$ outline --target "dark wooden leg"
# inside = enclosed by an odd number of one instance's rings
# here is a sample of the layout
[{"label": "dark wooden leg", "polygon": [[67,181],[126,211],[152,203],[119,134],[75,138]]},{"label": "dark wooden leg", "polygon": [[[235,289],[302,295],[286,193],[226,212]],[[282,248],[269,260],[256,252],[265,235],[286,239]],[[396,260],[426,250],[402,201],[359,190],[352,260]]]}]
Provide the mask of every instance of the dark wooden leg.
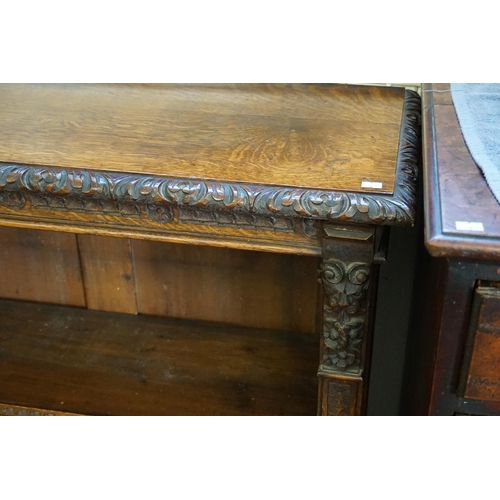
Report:
[{"label": "dark wooden leg", "polygon": [[322,285],[323,305],[320,324],[321,332],[319,375],[319,392],[318,415],[358,415],[364,412],[364,369],[367,365],[366,347],[369,339],[370,313],[369,288],[371,280],[374,243],[374,230],[370,228],[358,229],[333,225],[324,225],[323,254],[320,271],[320,281]]}]

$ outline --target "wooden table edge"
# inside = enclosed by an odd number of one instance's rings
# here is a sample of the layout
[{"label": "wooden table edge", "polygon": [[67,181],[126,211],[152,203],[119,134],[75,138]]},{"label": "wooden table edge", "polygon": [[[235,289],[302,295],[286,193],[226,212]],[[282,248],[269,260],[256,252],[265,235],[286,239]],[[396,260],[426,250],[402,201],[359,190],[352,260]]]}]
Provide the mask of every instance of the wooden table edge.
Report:
[{"label": "wooden table edge", "polygon": [[422,118],[423,174],[424,200],[425,235],[425,245],[430,254],[435,257],[446,257],[467,259],[496,260],[500,258],[500,251],[497,238],[482,237],[478,234],[469,234],[465,233],[457,234],[443,232],[441,209],[441,196],[439,186],[438,164],[436,143],[435,116],[434,107],[447,105],[445,104],[435,104],[433,95],[437,91],[433,88],[433,84],[422,84]]},{"label": "wooden table edge", "polygon": [[398,150],[397,168],[394,193],[390,195],[359,192],[345,192],[338,190],[321,190],[272,185],[255,185],[136,174],[129,174],[104,170],[68,169],[56,167],[0,163],[0,204],[18,210],[30,205],[30,195],[41,195],[51,198],[69,198],[81,200],[83,207],[91,200],[102,200],[126,205],[132,203],[139,204],[147,217],[159,207],[188,206],[205,210],[230,212],[240,211],[264,215],[280,214],[286,217],[302,217],[321,220],[375,224],[413,225],[416,199],[416,183],[420,154],[420,95],[410,90],[406,90]]}]

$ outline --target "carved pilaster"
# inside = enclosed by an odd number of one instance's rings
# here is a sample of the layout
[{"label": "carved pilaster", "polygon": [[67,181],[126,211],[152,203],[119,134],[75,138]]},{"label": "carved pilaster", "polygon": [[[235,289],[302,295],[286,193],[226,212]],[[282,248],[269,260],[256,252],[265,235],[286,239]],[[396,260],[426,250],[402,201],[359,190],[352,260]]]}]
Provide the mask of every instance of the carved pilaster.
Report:
[{"label": "carved pilaster", "polygon": [[323,366],[331,368],[335,370],[359,373],[361,366],[361,345],[363,338],[367,307],[367,295],[370,273],[370,264],[362,262],[345,262],[335,259],[324,259],[321,266],[321,272],[324,294],[323,335],[324,346],[322,360]]},{"label": "carved pilaster", "polygon": [[336,226],[324,226],[323,257],[319,272],[322,286],[323,304],[321,327],[320,364],[318,373],[320,379],[320,413],[326,415],[348,415],[360,413],[363,378],[363,370],[365,363],[365,348],[368,332],[370,310],[369,291],[371,282],[374,236],[372,229],[360,230]]}]

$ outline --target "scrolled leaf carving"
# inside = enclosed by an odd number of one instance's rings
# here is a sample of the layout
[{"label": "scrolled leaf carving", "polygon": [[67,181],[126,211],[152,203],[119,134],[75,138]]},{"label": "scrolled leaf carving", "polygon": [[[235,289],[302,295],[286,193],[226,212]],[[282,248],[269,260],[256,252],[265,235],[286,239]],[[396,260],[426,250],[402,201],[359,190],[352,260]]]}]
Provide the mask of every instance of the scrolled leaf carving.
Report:
[{"label": "scrolled leaf carving", "polygon": [[324,353],[322,362],[324,366],[333,368],[340,371],[357,372],[361,365],[361,345],[363,337],[367,304],[367,293],[369,284],[370,268],[369,264],[356,262],[347,264],[339,260],[330,259],[323,261],[321,275],[325,294],[323,330]]},{"label": "scrolled leaf carving", "polygon": [[[126,204],[137,204],[141,206],[186,206],[209,210],[219,210],[267,215],[279,214],[285,217],[348,221],[381,224],[411,224],[413,220],[416,190],[416,178],[420,155],[420,99],[418,94],[407,91],[403,114],[394,195],[345,192],[276,186],[258,186],[239,183],[227,183],[187,179],[172,178],[104,171],[99,172],[93,171],[6,164],[0,164],[0,192],[38,194],[83,200],[104,200]],[[145,211],[157,217],[159,211]],[[5,204],[6,196],[2,196],[0,203]],[[165,220],[169,217],[165,215],[159,218]]]}]

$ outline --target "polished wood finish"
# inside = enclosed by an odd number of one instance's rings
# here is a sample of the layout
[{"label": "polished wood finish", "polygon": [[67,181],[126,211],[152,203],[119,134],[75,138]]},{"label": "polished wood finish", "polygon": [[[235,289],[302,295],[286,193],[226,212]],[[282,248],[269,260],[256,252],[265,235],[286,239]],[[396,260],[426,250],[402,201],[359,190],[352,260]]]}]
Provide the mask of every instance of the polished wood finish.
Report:
[{"label": "polished wood finish", "polygon": [[399,88],[351,87],[340,85],[170,85],[145,86],[125,85],[4,85],[0,85],[0,119],[3,125],[0,134],[0,162],[6,162],[146,174],[183,178],[284,186],[373,192],[361,186],[362,181],[382,182],[382,188],[376,192],[393,193],[404,90]]},{"label": "polished wood finish", "polygon": [[[464,141],[453,104],[449,84],[433,85],[428,84],[423,86],[423,119],[424,133],[423,137],[424,159],[427,167],[424,171],[426,213],[426,244],[429,251],[433,256],[468,258],[484,260],[500,258],[500,248],[496,240],[500,238],[500,219],[498,215],[498,203],[488,186],[480,170],[471,156]],[[460,230],[455,226],[457,221],[483,223],[484,232]]]},{"label": "polished wood finish", "polygon": [[[399,134],[396,140],[390,136],[383,138],[397,150],[393,193],[384,195],[383,183],[375,180],[382,165],[370,170],[370,179],[361,180],[356,192],[343,191],[342,177],[335,177],[335,187],[318,189],[269,184],[246,184],[235,181],[212,180],[210,172],[206,171],[206,179],[180,178],[143,171],[131,174],[114,171],[83,168],[62,168],[52,165],[32,166],[0,161],[0,224],[9,226],[168,241],[312,255],[321,254],[321,243],[318,239],[318,220],[325,220],[368,224],[409,225],[413,224],[415,197],[415,183],[419,152],[420,100],[417,94],[407,91],[401,96],[402,108],[398,120]],[[348,98],[358,99],[356,87],[333,87]],[[378,89],[371,91],[383,103],[394,89]],[[23,119],[20,123],[19,137],[30,132],[30,122]],[[350,114],[351,121],[342,121],[342,130],[348,130],[354,126],[357,118]],[[376,151],[382,143],[367,142],[365,151]],[[293,175],[307,177],[308,165],[304,164]],[[128,102],[121,93],[111,99],[126,107]],[[245,91],[236,86],[230,94],[241,97]],[[195,116],[197,112],[186,105],[186,116]],[[161,92],[155,94],[160,108],[163,101]],[[288,102],[289,96],[285,91],[279,102]],[[104,95],[109,87],[97,87],[101,90]],[[51,122],[51,111],[47,111],[47,120]],[[239,168],[246,169],[243,162]]]},{"label": "polished wood finish", "polygon": [[317,336],[287,332],[224,326],[215,324],[112,313],[0,300],[0,400],[5,403],[86,414],[139,415],[313,415],[316,410],[317,384]]},{"label": "polished wood finish", "polygon": [[[48,309],[37,305],[25,319],[54,327],[31,333],[11,317],[6,354],[13,375],[6,380],[0,402],[57,410],[59,398],[75,413],[158,414],[310,414],[309,345],[320,345],[318,413],[330,415],[362,414],[368,385],[373,308],[378,264],[385,259],[379,225],[413,225],[420,150],[420,97],[413,92],[395,88],[295,84],[289,85],[13,85],[0,86],[2,130],[0,134],[0,226],[76,233],[87,307],[106,311]],[[31,349],[37,355],[26,362],[15,356]],[[175,243],[211,246],[218,249],[178,247]],[[149,315],[168,315],[187,319],[179,322]],[[108,311],[139,312],[139,316],[122,316]],[[218,323],[191,323],[193,317]],[[42,353],[29,346],[49,345]],[[221,326],[220,322],[238,324],[238,328]],[[264,256],[254,251],[286,254]],[[50,319],[58,317],[63,331]],[[123,238],[111,242],[102,236]]]},{"label": "polished wood finish", "polygon": [[[423,85],[423,120],[425,228],[425,244],[429,253],[423,255],[422,264],[417,270],[417,277],[424,276],[423,285],[416,299],[414,339],[408,351],[408,363],[411,373],[406,389],[407,413],[439,415],[499,415],[500,407],[495,386],[500,377],[500,357],[495,335],[500,310],[497,291],[500,284],[500,207],[494,198],[477,166],[465,146],[449,91],[449,85]],[[457,229],[455,221],[482,222],[485,231],[476,233]]]}]

